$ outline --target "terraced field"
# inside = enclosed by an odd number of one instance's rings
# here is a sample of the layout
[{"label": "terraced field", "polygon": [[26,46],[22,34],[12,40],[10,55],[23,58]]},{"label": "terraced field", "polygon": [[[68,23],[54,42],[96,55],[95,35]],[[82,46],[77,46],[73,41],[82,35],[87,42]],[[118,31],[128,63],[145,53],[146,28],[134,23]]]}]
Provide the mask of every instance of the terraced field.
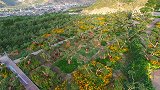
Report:
[{"label": "terraced field", "polygon": [[[149,29],[145,26],[149,25],[152,21],[148,15],[138,15],[140,14],[133,15],[128,12],[121,12],[112,14],[104,15],[90,15],[86,16],[76,15],[50,14],[45,16],[33,17],[25,17],[28,19],[25,21],[21,21],[21,17],[15,17],[19,20],[18,25],[16,22],[14,23],[15,18],[3,19],[1,26],[6,29],[3,25],[6,20],[13,20],[13,24],[7,28],[12,28],[17,24],[16,30],[20,33],[22,27],[24,31],[27,30],[31,32],[31,34],[27,33],[21,36],[23,36],[34,38],[24,42],[30,42],[25,46],[20,42],[27,39],[17,40],[20,43],[11,43],[14,45],[18,44],[18,47],[14,47],[15,51],[10,53],[10,57],[14,57],[18,55],[22,56],[21,61],[17,64],[32,81],[42,90],[53,90],[51,89],[60,90],[66,89],[69,90],[84,90],[93,89],[97,90],[102,89],[139,89],[154,90],[153,86],[151,82],[151,71],[160,68],[159,53],[160,47],[159,40],[160,42],[159,33],[159,22],[155,22],[155,27],[149,28]],[[3,68],[0,72],[0,89],[24,89],[16,77],[4,66],[2,66]],[[15,50],[20,47],[25,48],[21,52],[27,50],[28,54],[19,53],[19,50]],[[34,23],[33,29],[26,29],[30,27],[29,22]],[[41,52],[37,53],[30,53],[41,49]],[[43,17],[43,19],[39,20],[38,17]],[[24,24],[24,26],[19,26]],[[38,28],[43,27],[45,28]]]}]

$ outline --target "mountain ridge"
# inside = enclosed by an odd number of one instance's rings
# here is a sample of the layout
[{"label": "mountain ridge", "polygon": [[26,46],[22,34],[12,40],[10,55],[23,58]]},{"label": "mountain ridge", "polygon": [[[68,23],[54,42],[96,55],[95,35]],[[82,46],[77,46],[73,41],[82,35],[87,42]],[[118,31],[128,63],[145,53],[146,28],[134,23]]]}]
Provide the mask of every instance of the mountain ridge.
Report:
[{"label": "mountain ridge", "polygon": [[26,5],[39,4],[43,4],[56,3],[75,3],[82,4],[87,3],[91,3],[97,0],[0,0],[0,5],[13,6],[22,5]]}]

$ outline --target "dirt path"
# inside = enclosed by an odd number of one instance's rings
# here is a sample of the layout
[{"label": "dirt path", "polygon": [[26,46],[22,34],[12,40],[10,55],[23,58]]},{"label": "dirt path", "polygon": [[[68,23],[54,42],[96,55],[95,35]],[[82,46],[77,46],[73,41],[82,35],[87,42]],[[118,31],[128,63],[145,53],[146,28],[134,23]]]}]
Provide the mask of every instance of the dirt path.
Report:
[{"label": "dirt path", "polygon": [[159,22],[160,22],[160,18],[157,18],[153,20],[147,27],[148,28],[146,32],[146,33],[151,34],[152,28],[154,28],[156,23]]},{"label": "dirt path", "polygon": [[153,12],[152,15],[155,16],[160,16],[160,12]]},{"label": "dirt path", "polygon": [[[152,78],[151,79],[153,86],[156,90],[160,90],[160,69],[156,70],[154,70],[151,74]],[[155,18],[157,19],[154,19],[152,23],[148,25],[148,30],[146,32],[147,34],[151,34],[152,30],[152,28],[154,28],[156,23],[159,22],[160,22],[160,18]]]},{"label": "dirt path", "polygon": [[151,75],[152,75],[151,82],[152,80],[152,83],[156,90],[160,90],[160,69],[158,70],[154,70]]},{"label": "dirt path", "polygon": [[160,22],[160,18],[157,18],[153,20],[151,24],[149,24],[148,28],[150,29],[156,26],[154,25],[158,22]]}]

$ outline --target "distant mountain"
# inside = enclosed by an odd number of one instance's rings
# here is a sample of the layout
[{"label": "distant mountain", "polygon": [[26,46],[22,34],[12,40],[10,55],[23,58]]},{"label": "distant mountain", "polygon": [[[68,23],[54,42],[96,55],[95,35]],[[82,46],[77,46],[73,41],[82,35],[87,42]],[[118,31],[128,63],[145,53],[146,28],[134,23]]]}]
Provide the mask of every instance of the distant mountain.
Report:
[{"label": "distant mountain", "polygon": [[54,2],[61,3],[59,2],[64,3],[90,3],[95,1],[97,0],[48,0],[49,2],[54,3]]},{"label": "distant mountain", "polygon": [[1,2],[7,5],[8,6],[14,6],[24,4],[28,4],[29,5],[37,3],[41,4],[42,3],[48,2],[48,0],[0,0],[0,5],[1,3]]},{"label": "distant mountain", "polygon": [[0,1],[0,8],[5,6],[6,4],[2,1]]},{"label": "distant mountain", "polygon": [[97,0],[0,0],[0,7],[1,5],[5,6],[3,5],[10,6],[23,5],[23,4],[26,5],[39,4],[55,3],[77,3],[82,4],[87,3],[91,3]]},{"label": "distant mountain", "polygon": [[1,0],[1,2],[2,2],[8,6],[13,6],[18,4],[18,0]]}]

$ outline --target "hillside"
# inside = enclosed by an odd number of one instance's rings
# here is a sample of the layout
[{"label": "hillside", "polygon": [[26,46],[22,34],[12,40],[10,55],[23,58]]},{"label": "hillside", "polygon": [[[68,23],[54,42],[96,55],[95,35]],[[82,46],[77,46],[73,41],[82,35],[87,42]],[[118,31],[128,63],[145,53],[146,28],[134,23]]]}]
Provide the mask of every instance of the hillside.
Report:
[{"label": "hillside", "polygon": [[5,6],[6,4],[2,1],[0,1],[0,8]]},{"label": "hillside", "polygon": [[[152,69],[159,68],[160,64],[159,57],[160,46],[159,41],[159,31],[160,25],[158,22],[155,28],[150,29],[149,28],[147,32],[147,26],[150,22],[150,17],[143,15],[139,15],[132,17],[129,12],[121,12],[104,15],[70,15],[61,13],[59,14],[49,14],[40,16],[36,16],[28,17],[30,16],[0,18],[0,38],[0,51],[2,52],[7,51],[11,58],[18,56],[21,56],[20,62],[15,65],[21,68],[24,73],[37,85],[40,90],[63,90],[66,88],[70,88],[67,90],[90,90],[107,90],[105,89],[113,90],[117,90],[117,88],[128,90],[131,88],[137,88],[137,90],[154,90],[151,81],[151,73]],[[24,90],[23,86],[12,72],[7,69],[4,65],[0,71],[0,90]],[[146,33],[150,31],[153,30],[149,35]],[[138,24],[134,24],[134,20],[138,22]],[[43,51],[39,52],[42,48]]]},{"label": "hillside", "polygon": [[0,4],[6,4],[2,1],[0,1]]},{"label": "hillside", "polygon": [[83,13],[96,14],[103,14],[116,12],[121,11],[135,11],[139,12],[139,9],[145,5],[147,1],[148,0],[97,0],[96,3],[95,3],[89,7],[84,10]]},{"label": "hillside", "polygon": [[76,3],[81,4],[92,3],[96,0],[0,0],[0,5],[2,3],[7,5],[5,6],[12,6],[23,5],[27,5],[40,4],[56,3],[62,3],[60,4],[65,3]]},{"label": "hillside", "polygon": [[37,4],[35,3],[40,4],[48,2],[48,0],[0,0],[0,2],[1,2],[7,6],[14,6],[26,4],[24,5],[28,4],[27,5],[33,4]]},{"label": "hillside", "polygon": [[[0,90],[25,90],[27,86],[33,90],[37,90],[31,87],[34,83],[39,88],[38,90],[159,90],[160,82],[160,21],[160,17],[153,16],[149,13],[155,8],[160,8],[154,0],[150,0],[146,4],[146,0],[108,0],[96,0],[98,1],[89,7],[82,7],[86,10],[95,12],[90,15],[74,14],[70,14],[67,12],[59,12],[33,16],[20,16],[0,17]],[[20,1],[22,4],[39,3],[50,3],[54,2],[59,3],[71,3],[75,2],[84,3],[89,0],[52,0],[48,1],[40,0],[28,0],[24,2]],[[139,9],[139,8],[143,7],[143,12],[134,14],[131,10]],[[31,86],[27,79],[30,79],[33,83]],[[14,67],[19,67],[18,70]],[[109,12],[115,12],[113,13],[107,13]],[[81,7],[76,7],[76,9]],[[98,15],[94,15],[98,13]],[[8,57],[10,58],[3,58]]]},{"label": "hillside", "polygon": [[8,6],[13,6],[17,4],[18,4],[19,1],[17,0],[2,0],[0,1],[4,3]]}]

